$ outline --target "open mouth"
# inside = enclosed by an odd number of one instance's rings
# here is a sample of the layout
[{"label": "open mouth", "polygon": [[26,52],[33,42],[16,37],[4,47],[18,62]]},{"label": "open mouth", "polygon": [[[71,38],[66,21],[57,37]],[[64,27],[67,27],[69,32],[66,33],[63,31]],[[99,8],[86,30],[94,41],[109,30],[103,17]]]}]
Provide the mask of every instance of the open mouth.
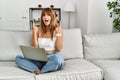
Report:
[{"label": "open mouth", "polygon": [[44,24],[47,25],[51,24],[50,23],[48,19],[46,19],[45,21],[44,19]]},{"label": "open mouth", "polygon": [[48,22],[48,20],[45,20],[45,22]]}]

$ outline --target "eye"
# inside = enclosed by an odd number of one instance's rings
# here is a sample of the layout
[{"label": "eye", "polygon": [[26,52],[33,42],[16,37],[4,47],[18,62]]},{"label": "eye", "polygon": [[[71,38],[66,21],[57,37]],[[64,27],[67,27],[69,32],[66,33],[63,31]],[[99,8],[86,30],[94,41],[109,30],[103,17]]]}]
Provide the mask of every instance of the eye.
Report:
[{"label": "eye", "polygon": [[44,11],[43,16],[47,15]]},{"label": "eye", "polygon": [[45,14],[42,15],[45,16]]},{"label": "eye", "polygon": [[50,16],[49,12],[47,15]]}]

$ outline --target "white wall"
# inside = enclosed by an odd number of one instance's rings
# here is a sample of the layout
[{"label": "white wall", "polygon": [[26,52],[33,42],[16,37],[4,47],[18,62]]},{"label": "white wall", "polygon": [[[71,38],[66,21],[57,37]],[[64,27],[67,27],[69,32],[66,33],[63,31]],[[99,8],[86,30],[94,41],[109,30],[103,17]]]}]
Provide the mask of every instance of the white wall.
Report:
[{"label": "white wall", "polygon": [[[54,5],[55,8],[61,8],[61,20],[62,18],[61,23],[63,28],[68,28],[68,13],[63,11],[64,9],[64,7],[67,2],[67,1],[71,1],[73,3],[77,3],[75,2],[79,0],[68,0],[64,1],[58,0],[46,0],[48,1],[44,0],[18,0],[20,1],[14,0],[0,0],[0,3],[2,3],[2,10],[1,9],[0,11],[2,11],[2,16],[4,17],[1,19],[6,19],[3,21],[7,21],[9,20],[6,18],[10,18],[11,19],[13,15],[13,13],[16,17],[15,13],[16,15],[18,12],[22,12],[20,13],[22,14],[20,18],[23,17],[27,17],[28,20],[29,18],[29,8],[36,7],[38,7],[38,4],[41,4],[43,8],[44,7],[50,7],[50,5]],[[71,18],[70,25],[71,23],[71,28],[74,28],[76,23],[75,20],[76,20],[75,17],[75,13],[73,13],[71,14]],[[9,27],[8,25],[7,29]],[[3,24],[5,24],[4,22]]]},{"label": "white wall", "polygon": [[[1,14],[1,1],[0,3],[0,16]],[[0,17],[0,26],[1,24],[1,15]]]},{"label": "white wall", "polygon": [[110,19],[109,15],[109,11],[106,5],[108,1],[112,1],[110,0],[89,0],[88,4],[89,2],[88,7],[88,22],[87,27],[88,25],[87,30],[87,34],[96,33],[111,33],[112,31],[112,19]]},{"label": "white wall", "polygon": [[88,0],[77,0],[77,6],[76,19],[76,27],[77,27],[81,28],[82,32],[82,33],[86,34],[87,32],[87,26],[88,22],[87,24],[88,14]]},{"label": "white wall", "polygon": [[[31,7],[37,7],[38,4],[42,4],[42,7],[48,7],[52,4],[57,8],[61,8],[61,19],[62,19],[61,21],[63,28],[68,28],[68,16],[67,12],[64,12],[64,7],[65,5],[68,1],[74,3],[76,6],[76,11],[75,13],[71,13],[71,18],[70,25],[71,23],[71,28],[81,28],[82,32],[82,33],[86,34],[97,33],[111,33],[112,31],[112,21],[109,17],[109,12],[106,6],[106,3],[112,0],[67,0],[63,1],[59,0],[30,0],[0,0],[0,4],[1,2],[1,1],[5,4],[2,4],[2,8],[5,13],[3,12],[4,15],[9,15],[15,12],[17,11],[15,10],[19,11],[19,8],[14,4],[19,4],[19,7],[21,4],[21,7],[25,6],[26,8],[23,14],[23,16],[25,16],[29,17],[28,14],[28,9]],[[11,5],[15,7],[12,9]],[[8,11],[5,11],[6,9]],[[1,5],[0,7],[1,9]],[[1,17],[1,13],[0,15]]]}]

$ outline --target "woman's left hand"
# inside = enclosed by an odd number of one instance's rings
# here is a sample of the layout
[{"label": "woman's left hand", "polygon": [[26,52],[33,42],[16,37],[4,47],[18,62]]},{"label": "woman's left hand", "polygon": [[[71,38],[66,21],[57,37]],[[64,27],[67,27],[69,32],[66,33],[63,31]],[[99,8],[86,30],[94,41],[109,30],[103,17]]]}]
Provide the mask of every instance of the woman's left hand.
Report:
[{"label": "woman's left hand", "polygon": [[56,33],[58,33],[62,34],[62,28],[61,27],[57,27],[56,29]]},{"label": "woman's left hand", "polygon": [[57,52],[60,52],[63,46],[63,34],[62,27],[57,27],[56,30],[56,36],[57,38],[55,46]]}]

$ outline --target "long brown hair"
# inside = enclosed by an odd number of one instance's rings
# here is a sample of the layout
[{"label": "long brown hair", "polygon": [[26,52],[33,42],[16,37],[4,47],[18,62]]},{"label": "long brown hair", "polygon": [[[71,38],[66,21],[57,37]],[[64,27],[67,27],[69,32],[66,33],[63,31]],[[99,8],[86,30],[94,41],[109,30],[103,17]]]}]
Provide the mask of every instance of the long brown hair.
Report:
[{"label": "long brown hair", "polygon": [[55,12],[53,9],[49,8],[45,8],[42,10],[41,19],[40,25],[42,30],[42,34],[46,33],[47,31],[47,27],[44,23],[42,19],[42,17],[46,14],[50,15],[51,16],[51,20],[50,23],[49,28],[51,35],[51,40],[53,37],[54,31],[57,26],[57,22]]}]

